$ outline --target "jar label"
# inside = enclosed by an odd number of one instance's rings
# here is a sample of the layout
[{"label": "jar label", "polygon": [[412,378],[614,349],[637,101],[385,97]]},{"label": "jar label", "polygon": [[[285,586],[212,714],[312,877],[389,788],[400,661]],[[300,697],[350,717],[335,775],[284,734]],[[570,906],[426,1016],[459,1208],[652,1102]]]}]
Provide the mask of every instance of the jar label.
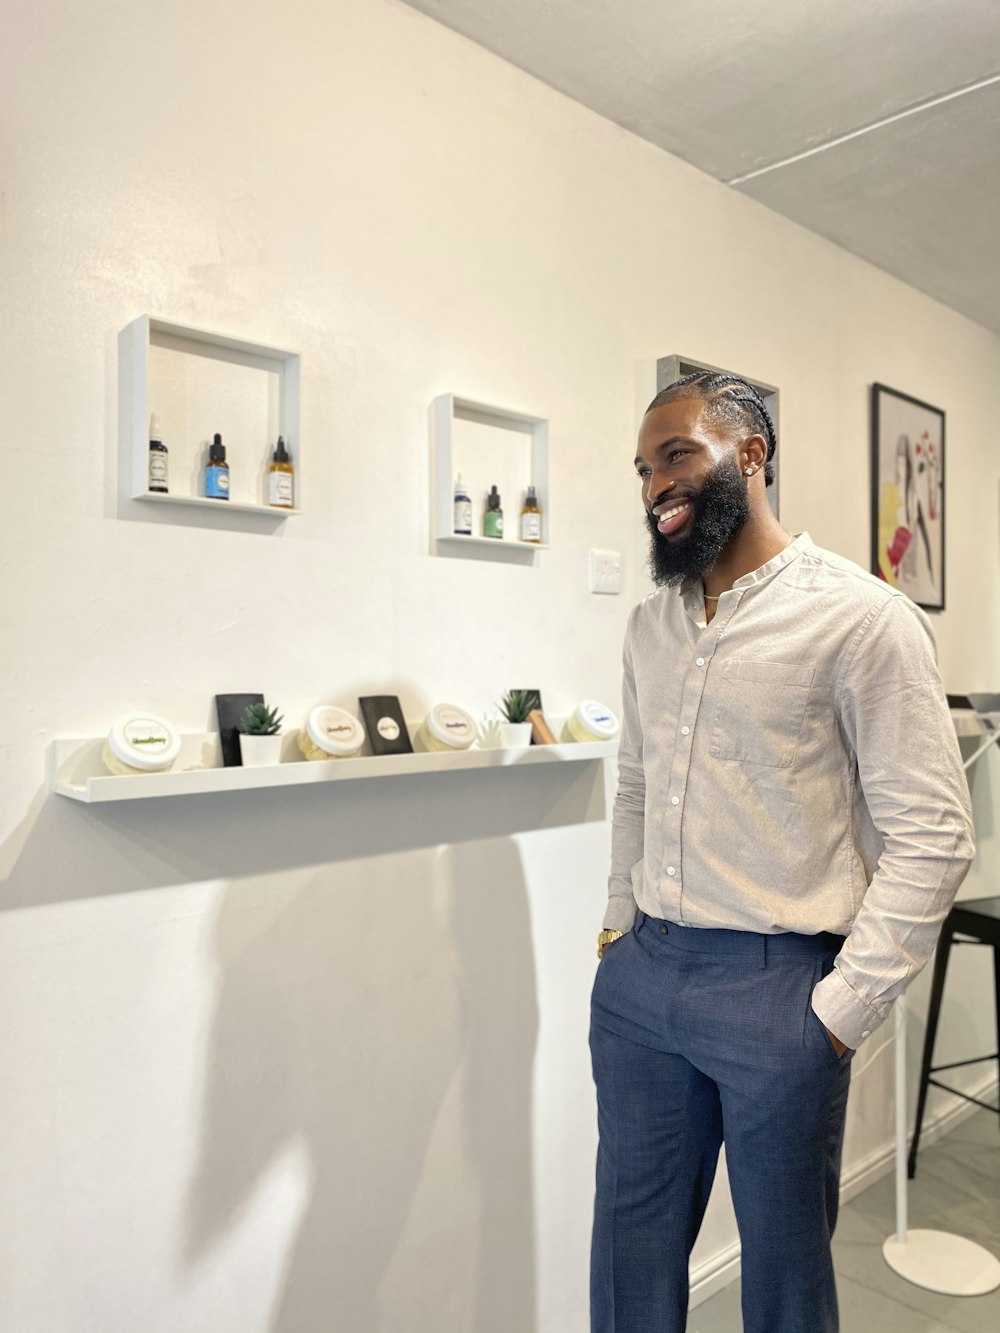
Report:
[{"label": "jar label", "polygon": [[332,740],[341,741],[348,741],[353,737],[355,728],[349,724],[345,723],[336,724],[332,723],[324,723],[322,727],[324,734]]},{"label": "jar label", "polygon": [[128,724],[124,730],[124,737],[127,743],[140,749],[145,753],[154,753],[166,747],[169,739],[167,734],[159,724],[142,719],[136,719]]},{"label": "jar label", "polygon": [[578,713],[583,726],[595,734],[611,738],[617,735],[619,728],[618,719],[612,712],[599,702],[591,700],[582,702],[579,708]]},{"label": "jar label", "polygon": [[400,728],[396,721],[390,717],[381,717],[377,724],[377,730],[380,736],[387,740],[394,740],[398,738],[400,734]]},{"label": "jar label", "polygon": [[475,735],[475,729],[470,720],[464,713],[455,708],[444,707],[436,710],[435,717],[440,728],[448,735],[457,741],[471,741]]}]

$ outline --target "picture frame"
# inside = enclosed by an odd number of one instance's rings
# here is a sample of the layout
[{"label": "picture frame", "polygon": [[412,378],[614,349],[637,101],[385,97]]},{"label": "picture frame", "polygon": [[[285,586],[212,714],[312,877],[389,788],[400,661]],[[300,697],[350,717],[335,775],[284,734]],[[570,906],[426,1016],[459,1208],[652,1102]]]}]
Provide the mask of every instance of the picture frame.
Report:
[{"label": "picture frame", "polygon": [[918,606],[929,611],[945,610],[946,575],[945,566],[945,410],[877,382],[871,385],[871,572],[908,595]]}]

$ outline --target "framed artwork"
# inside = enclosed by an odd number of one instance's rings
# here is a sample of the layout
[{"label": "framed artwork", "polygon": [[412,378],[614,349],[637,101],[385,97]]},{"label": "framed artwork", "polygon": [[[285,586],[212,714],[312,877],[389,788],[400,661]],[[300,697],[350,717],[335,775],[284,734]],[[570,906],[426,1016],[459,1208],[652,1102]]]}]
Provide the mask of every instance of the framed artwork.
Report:
[{"label": "framed artwork", "polygon": [[945,411],[876,382],[872,387],[872,572],[907,595],[925,610],[943,610],[945,605]]}]

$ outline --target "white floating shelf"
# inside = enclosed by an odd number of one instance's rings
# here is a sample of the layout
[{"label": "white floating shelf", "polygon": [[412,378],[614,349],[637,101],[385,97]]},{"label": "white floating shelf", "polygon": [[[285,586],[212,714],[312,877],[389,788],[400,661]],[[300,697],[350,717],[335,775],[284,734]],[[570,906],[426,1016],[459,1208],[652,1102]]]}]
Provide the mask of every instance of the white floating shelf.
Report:
[{"label": "white floating shelf", "polygon": [[302,509],[256,504],[251,504],[203,497],[183,496],[150,492],[131,497],[137,500],[157,504],[174,504],[202,506],[210,509],[249,513],[280,519],[300,515]]},{"label": "white floating shelf", "polygon": [[439,542],[453,544],[457,546],[472,545],[486,548],[503,549],[506,554],[514,546],[522,551],[529,554],[535,551],[550,549],[547,543],[528,542],[512,539],[498,539],[455,534],[451,534],[438,538]]},{"label": "white floating shelf", "polygon": [[221,755],[217,733],[184,736],[178,767],[168,773],[118,776],[107,773],[101,758],[104,741],[97,739],[62,739],[52,742],[49,751],[50,788],[59,795],[85,803],[101,803],[220,792],[276,788],[387,777],[408,777],[426,774],[601,760],[615,757],[618,742],[570,743],[515,749],[474,749],[457,753],[417,752],[409,754],[313,762],[294,757],[294,732],[286,740],[287,763],[257,767],[221,767]]},{"label": "white floating shelf", "polygon": [[[964,759],[963,767],[966,771],[970,770],[980,758],[1000,742],[1000,710],[979,711],[971,707],[951,706],[951,715],[958,737],[977,737],[981,743]],[[1000,696],[993,696],[995,702]]]},{"label": "white floating shelf", "polygon": [[983,729],[979,722],[978,717],[974,709],[961,709],[953,708],[950,713],[958,736],[984,736]]},{"label": "white floating shelf", "polygon": [[[119,481],[121,498],[211,508],[222,512],[264,514],[280,520],[301,512],[302,466],[299,421],[300,356],[296,353],[144,315],[127,325],[118,338],[119,412]],[[293,510],[265,504],[268,466],[278,435],[283,436],[295,469]],[[222,502],[203,496],[204,460],[211,437],[218,430],[230,452],[232,499]],[[169,458],[169,494],[149,491],[149,430],[151,409],[160,416]],[[150,401],[151,365],[178,367],[160,386],[173,405]],[[205,375],[211,375],[212,393],[206,388]]]},{"label": "white floating shelf", "polygon": [[[434,398],[431,409],[432,461],[432,530],[437,553],[459,554],[464,547],[472,558],[489,547],[499,558],[525,562],[535,552],[549,549],[550,525],[549,449],[549,424],[546,419],[510,409],[489,405],[449,393]],[[491,484],[498,484],[503,504],[505,533],[501,539],[481,536],[484,497]],[[541,512],[541,543],[524,542],[519,539],[523,495],[529,485],[534,485]],[[472,501],[474,535],[454,534],[454,485],[457,473],[462,473]]]}]

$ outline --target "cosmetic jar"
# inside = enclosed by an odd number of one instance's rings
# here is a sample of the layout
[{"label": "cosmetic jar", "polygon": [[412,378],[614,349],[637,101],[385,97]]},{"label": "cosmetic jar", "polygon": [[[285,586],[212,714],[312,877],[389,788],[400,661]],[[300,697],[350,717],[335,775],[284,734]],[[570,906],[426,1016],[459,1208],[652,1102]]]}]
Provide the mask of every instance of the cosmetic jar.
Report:
[{"label": "cosmetic jar", "polygon": [[181,748],[181,737],[169,722],[151,713],[131,712],[121,716],[112,725],[102,750],[103,763],[110,773],[123,776],[168,771],[177,759]]},{"label": "cosmetic jar", "polygon": [[614,740],[619,732],[619,723],[617,717],[605,706],[596,700],[583,700],[567,720],[565,732],[566,738],[579,742],[593,742]]},{"label": "cosmetic jar", "polygon": [[428,751],[443,752],[468,750],[477,739],[477,727],[471,716],[461,708],[455,705],[443,703],[434,706],[429,712],[418,734],[423,747]]},{"label": "cosmetic jar", "polygon": [[298,740],[299,748],[306,759],[312,761],[323,761],[353,757],[359,753],[365,741],[365,731],[360,721],[346,710],[330,705],[320,705],[311,711],[306,722],[306,726],[299,731]]}]

